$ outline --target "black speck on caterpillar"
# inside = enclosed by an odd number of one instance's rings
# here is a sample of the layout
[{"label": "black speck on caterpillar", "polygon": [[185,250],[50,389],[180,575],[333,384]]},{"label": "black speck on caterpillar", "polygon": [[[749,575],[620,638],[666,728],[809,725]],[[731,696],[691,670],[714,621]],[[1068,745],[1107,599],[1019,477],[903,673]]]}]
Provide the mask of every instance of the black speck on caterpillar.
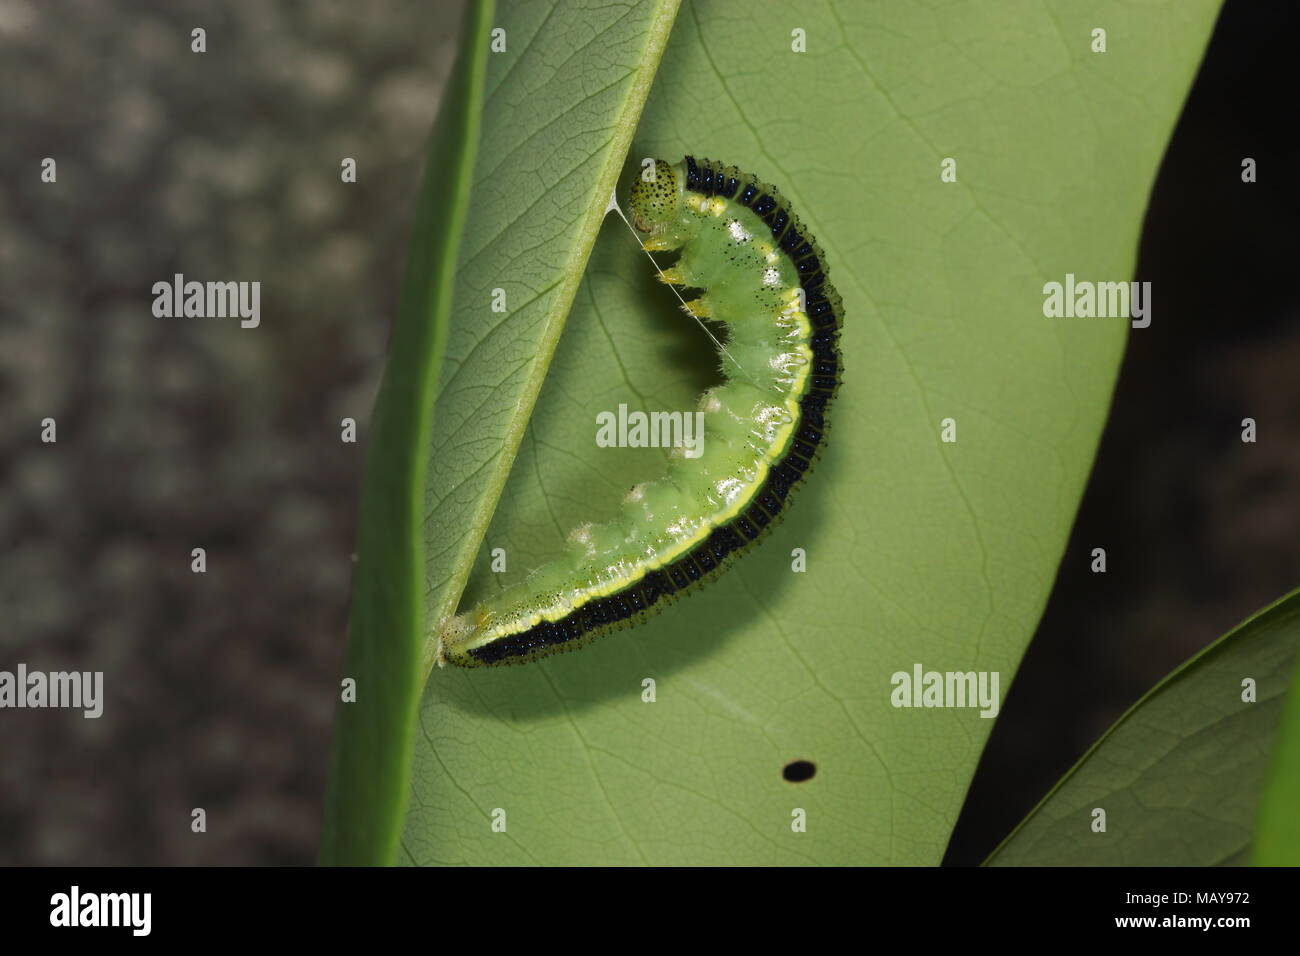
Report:
[{"label": "black speck on caterpillar", "polygon": [[624,498],[619,516],[606,524],[584,524],[570,532],[565,553],[476,607],[438,624],[437,662],[471,667],[522,662],[580,646],[594,637],[637,622],[720,574],[782,518],[791,492],[804,481],[824,441],[827,414],[840,380],[841,300],[828,280],[823,251],[774,188],[732,166],[688,156],[676,165],[655,159],[652,176],[637,177],[627,201],[632,224],[647,251],[679,251],[677,261],[659,273],[665,282],[703,291],[686,304],[691,313],[726,325],[724,381],[700,396],[707,440],[699,457],[672,456],[667,475],[635,485]]}]

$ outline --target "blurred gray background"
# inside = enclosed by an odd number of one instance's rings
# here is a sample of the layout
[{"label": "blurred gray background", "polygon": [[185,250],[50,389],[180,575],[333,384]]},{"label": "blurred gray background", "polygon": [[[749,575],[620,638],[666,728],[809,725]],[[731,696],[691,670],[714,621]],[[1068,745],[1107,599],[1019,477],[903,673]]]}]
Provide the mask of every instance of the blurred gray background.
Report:
[{"label": "blurred gray background", "polygon": [[[314,859],[333,710],[341,668],[365,428],[382,364],[426,141],[454,52],[461,5],[420,0],[160,2],[0,0],[0,637],[0,668],[104,670],[107,700],[103,718],[87,721],[77,711],[0,711],[0,864],[192,864],[311,863]],[[153,318],[151,285],[177,272],[190,279],[262,281],[262,326],[245,330],[233,319]],[[361,423],[361,444],[341,443],[339,421],[349,415]],[[340,182],[341,158],[357,159],[358,183]],[[39,422],[57,419],[58,443],[41,444]],[[58,183],[40,183],[41,159],[56,158]],[[190,573],[193,547],[207,548],[207,574]],[[194,806],[208,810],[208,833],[189,830]],[[207,30],[207,53],[189,50],[194,27]]]},{"label": "blurred gray background", "polygon": [[[0,0],[0,668],[105,670],[108,700],[99,721],[66,711],[0,711],[0,864],[307,864],[314,861],[332,718],[342,663],[365,428],[382,363],[426,139],[451,60],[460,4],[448,2]],[[1297,131],[1290,96],[1296,8],[1230,0],[1162,169],[1145,229],[1139,275],[1156,283],[1153,327],[1132,334],[1110,423],[1049,609],[999,719],[948,853],[949,864],[977,863],[1113,719],[1179,661],[1300,580],[1300,292],[1294,282]],[[262,281],[262,327],[244,331],[235,320],[154,319],[151,286],[178,271],[193,279]],[[339,442],[342,417],[360,421],[363,444]],[[1260,420],[1259,444],[1236,440],[1244,415]],[[1240,184],[1241,156],[1259,159],[1260,183]],[[1109,574],[1088,572],[1088,551],[1108,547]],[[40,419],[58,420],[58,444],[40,443]],[[208,573],[190,573],[191,548],[207,548]],[[44,156],[58,160],[58,184],[39,182]],[[342,185],[339,162],[355,157],[360,181]],[[208,53],[190,53],[190,30],[206,28]],[[191,808],[207,809],[208,833],[190,832]]]}]

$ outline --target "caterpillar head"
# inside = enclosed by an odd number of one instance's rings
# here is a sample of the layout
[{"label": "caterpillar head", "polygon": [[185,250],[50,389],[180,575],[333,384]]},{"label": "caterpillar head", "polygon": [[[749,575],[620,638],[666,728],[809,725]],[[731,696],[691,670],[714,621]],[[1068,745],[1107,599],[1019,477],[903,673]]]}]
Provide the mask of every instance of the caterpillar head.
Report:
[{"label": "caterpillar head", "polygon": [[645,175],[638,176],[631,188],[629,199],[629,207],[634,227],[652,240],[663,236],[679,217],[682,200],[682,186],[681,179],[674,167],[662,160],[655,160],[652,180],[647,181]]}]

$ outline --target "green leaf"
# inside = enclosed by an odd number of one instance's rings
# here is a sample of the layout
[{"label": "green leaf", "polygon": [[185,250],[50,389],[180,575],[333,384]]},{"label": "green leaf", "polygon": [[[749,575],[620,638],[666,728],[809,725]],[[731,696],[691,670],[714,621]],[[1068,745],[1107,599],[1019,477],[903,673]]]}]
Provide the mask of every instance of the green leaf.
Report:
[{"label": "green leaf", "polygon": [[424,631],[421,521],[425,467],[424,444],[432,418],[435,389],[450,318],[452,281],[470,196],[470,180],[478,142],[492,2],[471,5],[464,22],[461,49],[435,127],[417,208],[389,360],[374,411],[363,483],[357,566],[350,620],[346,676],[356,681],[356,701],[339,703],[322,831],[321,862],[329,864],[386,864],[392,862],[408,790],[413,722],[423,676],[419,663]]},{"label": "green leaf", "polygon": [[[987,865],[1108,865],[1203,866],[1245,863],[1248,859],[1258,801],[1281,722],[1283,704],[1300,652],[1300,594],[1298,590],[1258,613],[1176,669],[1133,706],[1091,748],[987,860]],[[1092,832],[1094,808],[1106,811],[1106,832]],[[1245,680],[1254,681],[1255,701],[1243,700]]]},{"label": "green leaf", "polygon": [[[1300,866],[1300,671],[1292,671],[1290,688],[1281,723],[1276,734],[1271,768],[1267,776],[1256,822],[1253,861],[1256,865],[1273,866]],[[1300,598],[1293,595],[1291,605],[1300,604]]]},{"label": "green leaf", "polygon": [[[972,710],[894,709],[890,675],[913,668],[999,671],[1005,688],[1034,629],[1057,568],[1100,432],[1127,329],[1123,319],[1044,319],[1043,284],[1066,276],[1117,281],[1130,277],[1147,191],[1213,21],[1214,3],[1108,4],[1075,12],[1051,3],[801,5],[797,12],[728,0],[683,5],[628,157],[702,155],[734,163],[778,185],[821,242],[845,305],[844,376],[826,456],[777,533],[712,586],[635,629],[604,638],[581,652],[511,669],[433,672],[422,698],[404,846],[407,863],[938,863],[991,724]],[[566,105],[639,62],[613,34],[583,47],[604,20],[573,40],[574,24],[604,15],[563,4],[511,6],[511,17],[549,20],[494,69],[483,138],[493,186],[478,185],[457,300],[476,304],[453,332],[465,369],[446,385],[464,392],[451,419],[439,400],[444,470],[431,469],[429,574],[435,614],[450,606],[486,515],[494,513],[460,607],[554,554],[573,525],[614,515],[627,486],[664,470],[661,451],[597,449],[594,416],[623,402],[644,410],[689,408],[718,373],[708,340],[678,311],[620,221],[606,220],[525,432],[529,388],[546,364],[554,320],[535,313],[556,305],[580,258],[570,240],[603,209],[607,189],[579,196],[571,180],[588,181],[622,155],[611,146],[588,163],[546,161],[512,144],[577,143],[604,124]],[[522,283],[504,320],[485,309],[489,289]],[[783,780],[782,766],[798,758],[816,763],[816,776],[799,785]],[[523,437],[499,503],[485,474],[508,464]],[[1110,53],[1090,53],[1091,29],[1108,27]],[[492,575],[486,555],[504,548],[509,570]],[[939,181],[944,157],[958,159],[958,182]],[[791,549],[807,550],[807,573],[791,573]],[[940,442],[942,419],[957,420],[957,443]],[[793,29],[806,31],[807,53],[791,52]],[[807,833],[791,832],[795,808],[807,811]],[[655,702],[643,702],[644,679],[655,680]]]}]

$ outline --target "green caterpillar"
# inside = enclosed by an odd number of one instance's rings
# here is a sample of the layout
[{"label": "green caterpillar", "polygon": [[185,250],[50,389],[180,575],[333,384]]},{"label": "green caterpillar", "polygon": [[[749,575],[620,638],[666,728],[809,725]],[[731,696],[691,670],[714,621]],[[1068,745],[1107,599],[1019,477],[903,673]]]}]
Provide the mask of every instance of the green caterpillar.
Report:
[{"label": "green caterpillar", "polygon": [[730,166],[688,156],[675,166],[656,159],[651,179],[637,179],[628,198],[632,222],[649,251],[681,250],[676,264],[662,272],[666,282],[704,291],[687,305],[691,312],[727,326],[725,383],[706,391],[698,404],[706,425],[703,455],[694,459],[674,455],[667,476],[636,485],[624,499],[621,515],[609,524],[584,524],[570,534],[566,553],[465,614],[447,619],[439,628],[437,663],[473,666],[523,662],[576,647],[598,635],[636,622],[717,575],[780,519],[790,493],[804,478],[824,439],[827,412],[840,380],[841,300],[828,280],[823,252],[774,188]]}]

